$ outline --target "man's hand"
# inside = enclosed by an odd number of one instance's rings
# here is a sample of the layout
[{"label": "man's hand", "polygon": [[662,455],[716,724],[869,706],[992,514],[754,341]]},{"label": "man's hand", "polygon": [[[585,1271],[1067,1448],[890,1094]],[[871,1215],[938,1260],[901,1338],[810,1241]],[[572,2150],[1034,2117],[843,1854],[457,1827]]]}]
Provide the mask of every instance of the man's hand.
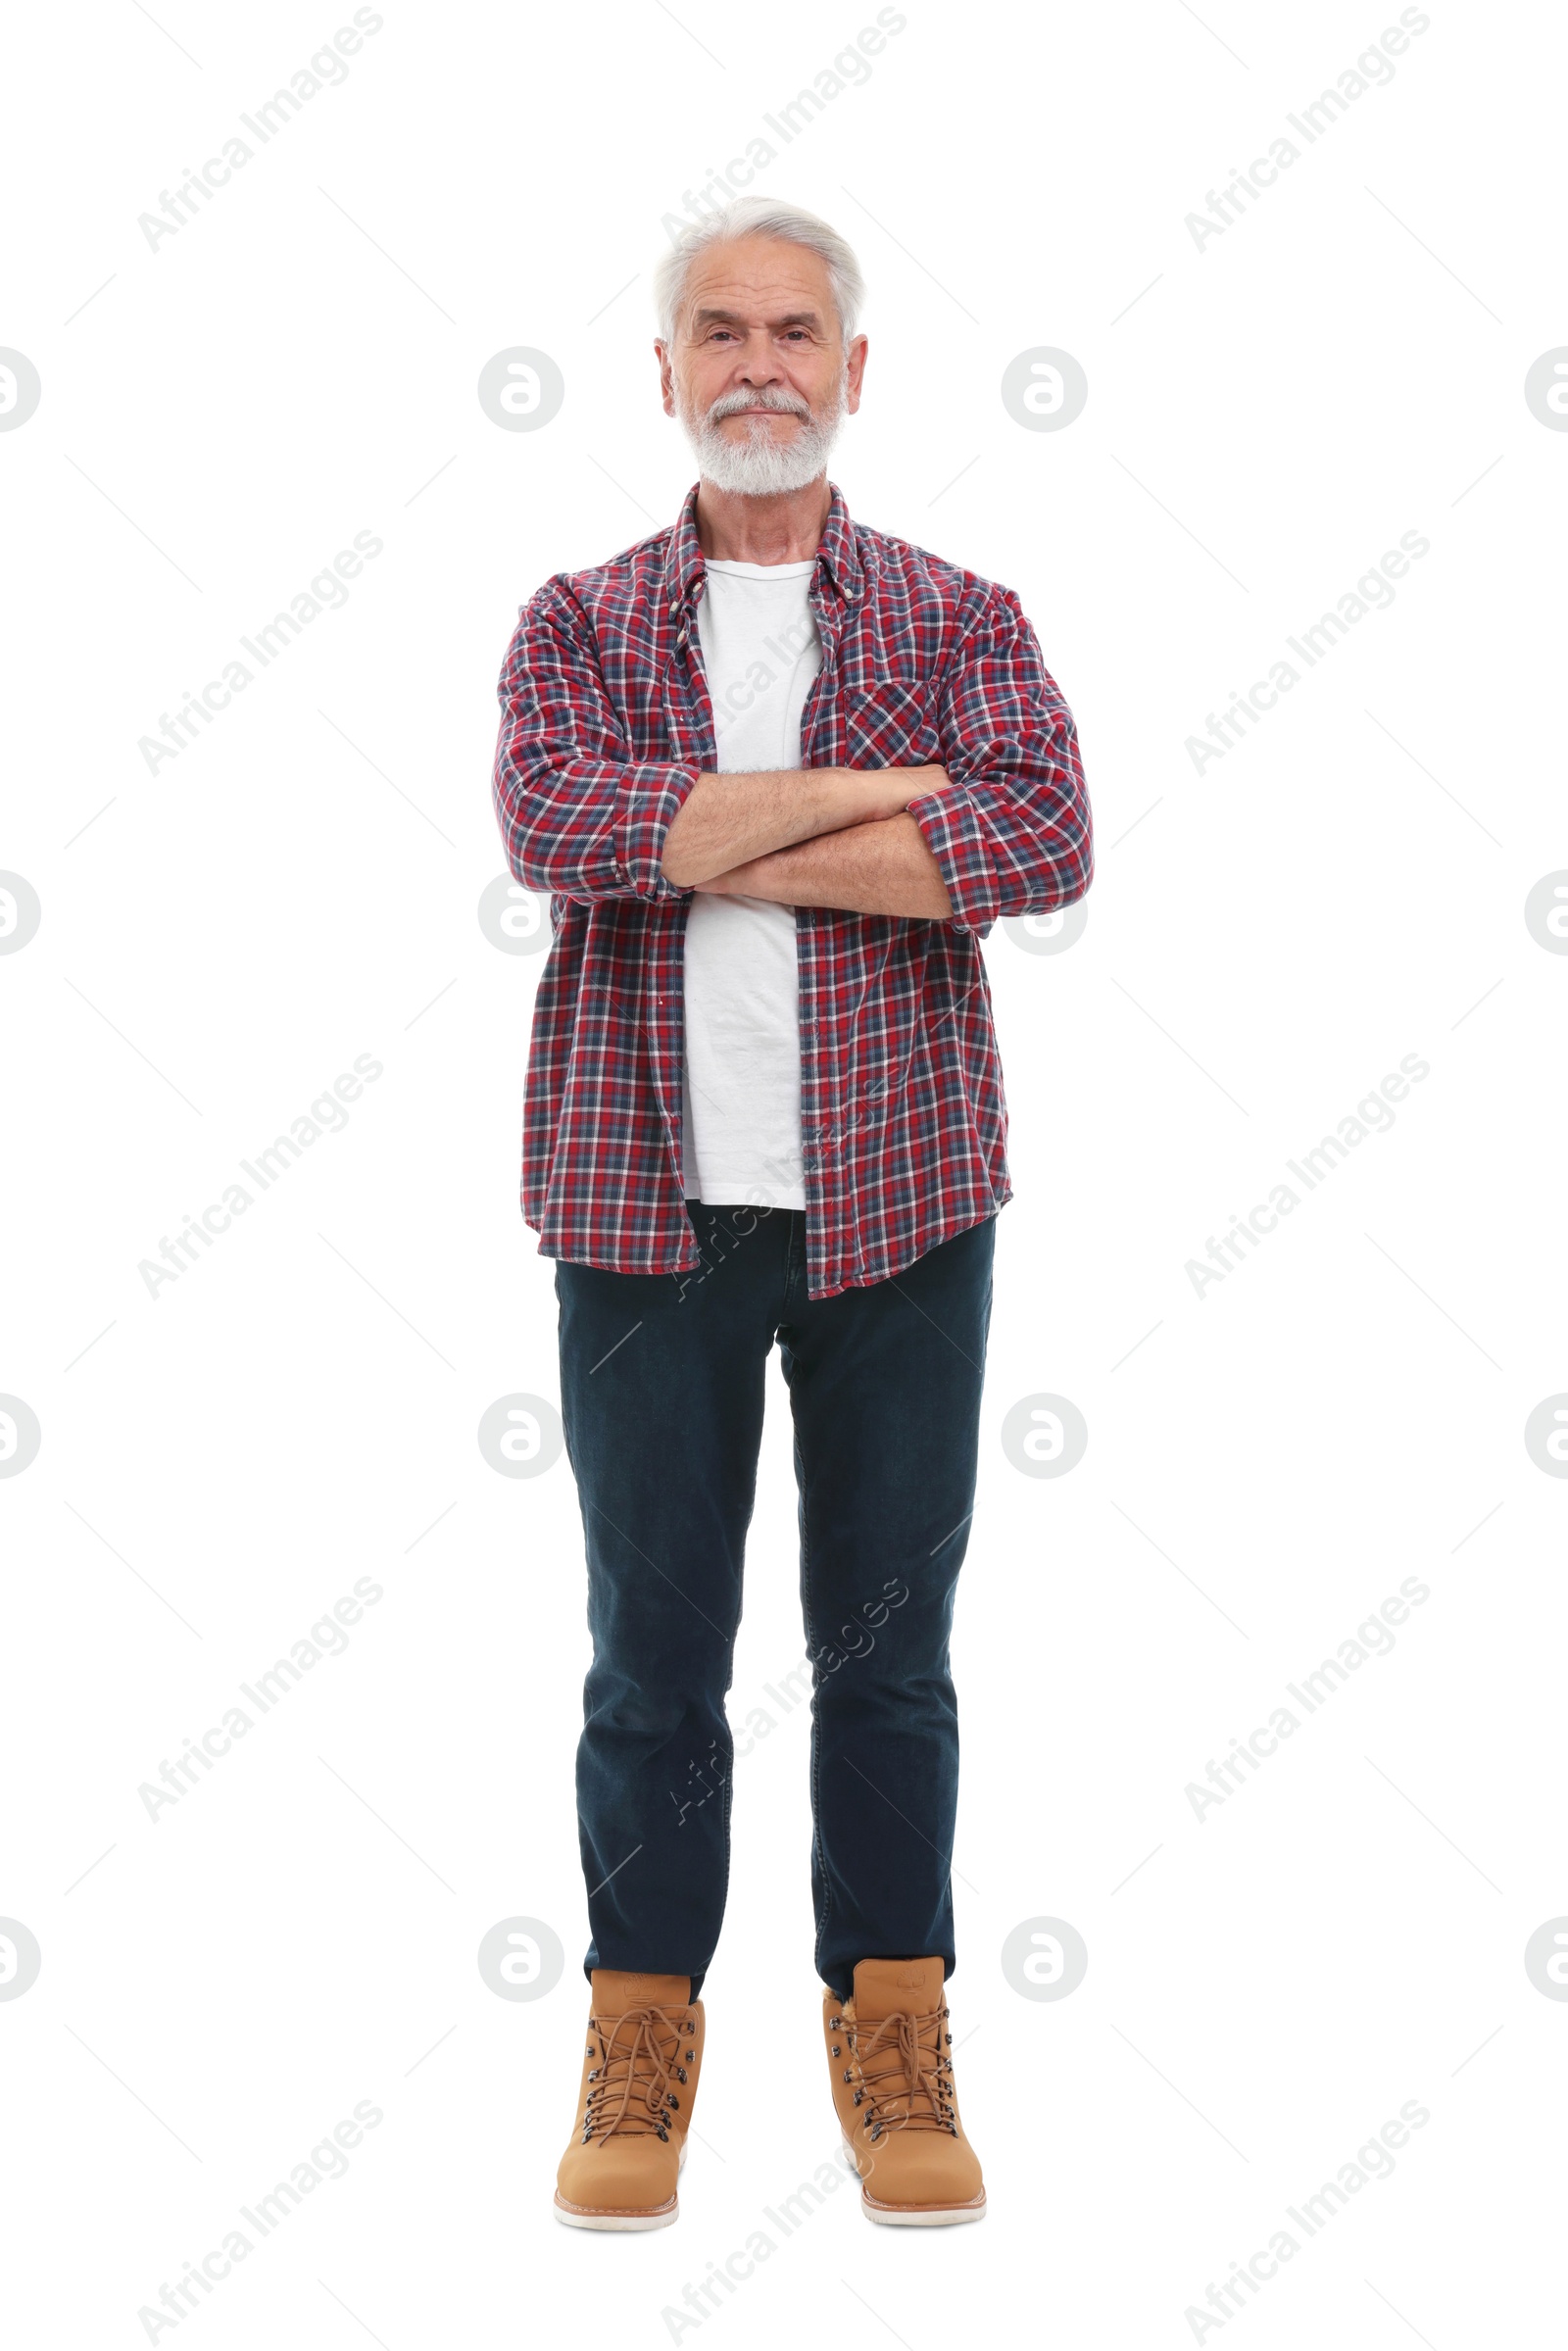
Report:
[{"label": "man's hand", "polygon": [[938,762],[909,767],[842,772],[858,774],[867,783],[886,789],[878,792],[879,799],[891,795],[891,805],[881,806],[871,814],[855,818],[856,822],[875,820],[904,812],[911,801],[951,786],[946,769]]}]

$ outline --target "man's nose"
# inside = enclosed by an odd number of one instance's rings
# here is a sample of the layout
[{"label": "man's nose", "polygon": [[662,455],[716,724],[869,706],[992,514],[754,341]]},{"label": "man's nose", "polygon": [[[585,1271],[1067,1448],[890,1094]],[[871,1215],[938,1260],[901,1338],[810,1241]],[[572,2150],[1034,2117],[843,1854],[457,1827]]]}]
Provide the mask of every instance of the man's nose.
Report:
[{"label": "man's nose", "polygon": [[763,339],[755,345],[749,344],[737,361],[737,371],[747,381],[753,383],[782,381],[782,371],[775,354],[766,340]]}]

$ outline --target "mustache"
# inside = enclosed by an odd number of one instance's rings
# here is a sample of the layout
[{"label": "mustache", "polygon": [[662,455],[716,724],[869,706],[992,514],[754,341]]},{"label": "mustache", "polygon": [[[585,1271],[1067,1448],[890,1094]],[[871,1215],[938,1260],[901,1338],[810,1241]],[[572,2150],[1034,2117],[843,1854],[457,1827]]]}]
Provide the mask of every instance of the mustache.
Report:
[{"label": "mustache", "polygon": [[774,387],[764,387],[753,392],[736,392],[719,396],[708,413],[709,423],[716,423],[731,415],[758,408],[793,415],[809,422],[811,414],[808,404],[798,396],[786,393]]}]

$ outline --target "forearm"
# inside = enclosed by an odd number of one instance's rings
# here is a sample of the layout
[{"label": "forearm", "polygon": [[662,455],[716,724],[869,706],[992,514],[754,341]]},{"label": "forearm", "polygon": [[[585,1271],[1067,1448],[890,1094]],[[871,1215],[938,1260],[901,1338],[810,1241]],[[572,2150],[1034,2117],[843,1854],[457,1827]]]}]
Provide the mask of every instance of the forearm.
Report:
[{"label": "forearm", "polygon": [[942,770],[924,767],[863,771],[838,767],[700,775],[666,832],[662,868],[666,879],[678,887],[702,887],[722,872],[808,840],[895,815],[908,800],[934,788]]},{"label": "forearm", "polygon": [[792,906],[824,906],[915,919],[946,920],[954,914],[953,905],[939,867],[914,818],[903,812],[797,843],[735,866],[703,885],[717,894],[750,896]]}]

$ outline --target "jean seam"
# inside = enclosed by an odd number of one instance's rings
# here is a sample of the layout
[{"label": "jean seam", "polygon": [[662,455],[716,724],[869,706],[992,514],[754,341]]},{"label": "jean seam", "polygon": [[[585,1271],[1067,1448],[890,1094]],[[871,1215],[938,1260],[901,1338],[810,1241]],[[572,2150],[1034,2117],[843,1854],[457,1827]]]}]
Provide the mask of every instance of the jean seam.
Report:
[{"label": "jean seam", "polygon": [[820,1723],[815,1704],[819,1676],[812,1597],[812,1576],[805,1461],[797,1424],[794,1447],[800,1501],[802,1566],[802,1595],[812,1686],[812,1733],[810,1750],[809,1790],[812,1819],[812,1849],[823,1891],[823,1911],[817,1926],[813,1958],[822,1981],[823,1950],[833,1914],[832,1885],[822,1840],[820,1795]]}]

